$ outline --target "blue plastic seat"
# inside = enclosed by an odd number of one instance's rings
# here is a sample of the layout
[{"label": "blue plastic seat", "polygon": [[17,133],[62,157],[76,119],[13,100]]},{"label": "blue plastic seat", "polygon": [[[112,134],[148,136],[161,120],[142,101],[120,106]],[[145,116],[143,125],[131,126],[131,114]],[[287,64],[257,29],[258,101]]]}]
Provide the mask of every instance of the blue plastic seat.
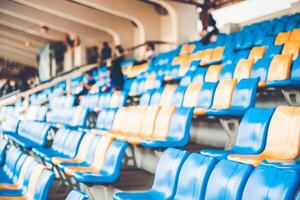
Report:
[{"label": "blue plastic seat", "polygon": [[193,78],[195,73],[195,71],[189,71],[185,74],[186,75],[182,77],[179,83],[180,86],[187,86],[191,83],[192,83]]},{"label": "blue plastic seat", "polygon": [[7,154],[5,154],[7,146],[8,146],[8,141],[1,138],[0,139],[0,166],[1,166],[3,165],[5,160],[5,155]]},{"label": "blue plastic seat", "polygon": [[88,196],[85,194],[77,190],[72,190],[68,195],[65,200],[89,200]]},{"label": "blue plastic seat", "polygon": [[216,163],[216,161],[214,158],[200,155],[201,154],[193,153],[188,156],[188,157],[184,163],[181,170],[179,175],[177,187],[176,192],[174,199],[204,199],[206,187],[209,177]]},{"label": "blue plastic seat", "polygon": [[261,83],[262,82],[267,80],[267,77],[269,66],[271,62],[271,58],[261,58],[263,59],[259,59],[254,65],[252,69],[250,77],[253,78],[260,78]]},{"label": "blue plastic seat", "polygon": [[139,105],[142,106],[146,106],[150,105],[150,101],[153,94],[155,90],[149,90],[143,94],[140,99]]},{"label": "blue plastic seat", "polygon": [[244,187],[253,169],[251,165],[235,162],[228,160],[220,160],[215,166],[209,178],[205,195],[204,199],[208,200],[219,199],[226,199],[237,200],[241,199],[243,193]]},{"label": "blue plastic seat", "polygon": [[192,83],[203,83],[205,79],[205,76],[207,71],[207,67],[203,67],[199,68],[195,71],[193,76]]},{"label": "blue plastic seat", "polygon": [[182,147],[186,145],[188,143],[189,139],[190,128],[193,114],[193,108],[188,108],[178,107],[172,116],[169,130],[169,134],[167,136],[164,140],[142,140],[140,144],[145,147],[152,148],[157,148],[178,147]]},{"label": "blue plastic seat", "polygon": [[296,194],[297,187],[299,186],[299,176],[295,172],[288,170],[283,170],[273,167],[263,166],[261,165],[254,169],[254,170],[250,176],[245,186],[242,198],[243,200],[254,199],[265,199],[288,200],[293,199]]},{"label": "blue plastic seat", "polygon": [[277,55],[281,54],[282,48],[283,50],[283,45],[269,45],[266,50],[265,56],[263,57],[267,58],[271,58]]},{"label": "blue plastic seat", "polygon": [[117,109],[111,108],[109,109],[105,109],[101,111],[98,115],[96,124],[96,128],[102,130],[110,130],[112,127],[113,122],[115,115],[117,111]]},{"label": "blue plastic seat", "polygon": [[178,107],[181,107],[183,103],[185,91],[186,89],[186,87],[178,86],[173,94],[172,100],[171,101],[171,105]]},{"label": "blue plastic seat", "polygon": [[71,107],[67,108],[60,108],[52,109],[47,115],[47,122],[49,122],[55,124],[62,124],[73,127],[84,127],[86,126],[89,110],[85,108],[79,107]]},{"label": "blue plastic seat", "polygon": [[200,94],[197,103],[197,108],[210,108],[212,104],[214,96],[214,94],[218,84],[218,82],[205,82],[202,86],[199,93]]},{"label": "blue plastic seat", "polygon": [[7,117],[2,123],[1,125],[2,133],[6,135],[13,135],[17,133],[18,128],[20,120],[15,117],[11,116],[12,117]]},{"label": "blue plastic seat", "polygon": [[201,151],[201,154],[215,157],[218,159],[225,159],[230,154],[257,154],[261,153],[264,149],[266,142],[267,132],[272,115],[273,115],[274,109],[251,108],[247,111],[241,121],[238,131],[237,138],[236,142],[234,146],[231,150],[223,151],[225,150],[211,150],[207,149]]},{"label": "blue plastic seat", "polygon": [[159,105],[160,103],[161,96],[163,92],[164,88],[161,88],[157,89],[153,90],[153,91],[150,102],[149,106],[150,105]]},{"label": "blue plastic seat", "polygon": [[233,93],[233,95],[230,107],[227,109],[207,109],[206,111],[206,115],[209,116],[224,116],[235,117],[239,117],[243,116],[248,109],[254,107],[255,105],[256,95],[259,79],[253,78],[255,79],[243,79],[238,82]]},{"label": "blue plastic seat", "polygon": [[91,95],[83,95],[80,100],[80,104],[79,105],[84,108],[86,108],[93,111],[94,110],[98,108],[99,95],[95,94]]},{"label": "blue plastic seat", "polygon": [[99,172],[90,172],[86,171],[82,172],[78,171],[73,174],[74,179],[79,182],[93,184],[106,184],[115,182],[119,177],[122,166],[122,161],[125,155],[125,152],[128,145],[128,143],[123,141],[115,140],[109,145],[108,150],[107,150],[104,162],[104,164]]},{"label": "blue plastic seat", "polygon": [[75,157],[76,153],[77,153],[80,142],[81,141],[83,136],[83,132],[74,130],[64,129],[66,128],[62,128],[60,129],[59,129],[54,138],[52,146],[49,148],[42,148],[36,147],[38,148],[33,149],[33,152],[46,162],[51,162],[52,157],[67,157],[71,158]]},{"label": "blue plastic seat", "polygon": [[47,145],[48,139],[48,135],[51,131],[53,127],[50,124],[41,122],[31,121],[21,121],[18,128],[18,133],[14,135],[10,135],[10,139],[11,137],[16,143],[24,148],[31,149],[29,148],[38,147],[43,147]]},{"label": "blue plastic seat", "polygon": [[114,195],[114,200],[122,200],[129,199],[133,200],[148,199],[161,199],[170,200],[174,198],[176,191],[179,173],[184,162],[188,156],[188,152],[175,149],[169,147],[162,155],[157,166],[155,175],[154,182],[151,189],[147,191],[143,192],[128,193],[126,192],[119,192]]},{"label": "blue plastic seat", "polygon": [[235,64],[226,64],[228,65],[224,65],[221,71],[220,78],[218,79],[223,80],[229,80],[233,79],[233,76],[236,66]]}]

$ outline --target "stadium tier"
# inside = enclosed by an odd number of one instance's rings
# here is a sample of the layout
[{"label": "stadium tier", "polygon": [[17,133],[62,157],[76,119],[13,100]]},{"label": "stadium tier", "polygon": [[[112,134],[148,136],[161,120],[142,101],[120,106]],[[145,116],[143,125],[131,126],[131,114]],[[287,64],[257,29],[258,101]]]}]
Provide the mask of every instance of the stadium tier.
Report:
[{"label": "stadium tier", "polygon": [[123,62],[124,86],[122,90],[106,91],[109,78],[106,66],[94,69],[93,76],[96,82],[85,95],[78,96],[78,91],[85,77],[82,73],[67,81],[61,80],[54,86],[48,87],[10,105],[0,107],[0,200],[35,200],[58,199],[77,200],[100,199],[129,200],[253,200],[299,200],[300,194],[300,13],[273,19],[245,26],[239,31],[228,34],[219,34],[216,41],[207,44],[197,41],[181,44],[172,50],[158,54],[147,64],[137,64],[133,59]]}]

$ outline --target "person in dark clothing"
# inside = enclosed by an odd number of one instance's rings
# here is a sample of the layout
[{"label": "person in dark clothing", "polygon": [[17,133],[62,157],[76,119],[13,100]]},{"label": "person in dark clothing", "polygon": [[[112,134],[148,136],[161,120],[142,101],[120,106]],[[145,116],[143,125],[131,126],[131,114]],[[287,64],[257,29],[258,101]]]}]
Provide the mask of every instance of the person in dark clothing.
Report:
[{"label": "person in dark clothing", "polygon": [[90,64],[97,63],[98,61],[99,55],[98,51],[98,47],[97,46],[93,46],[93,47],[88,49],[88,64]]},{"label": "person in dark clothing", "polygon": [[11,93],[13,91],[13,87],[10,82],[10,81],[7,80],[6,82],[1,89],[3,91],[1,92],[3,96],[4,95]]},{"label": "person in dark clothing", "polygon": [[124,50],[121,45],[117,45],[114,54],[114,59],[113,59],[110,67],[108,67],[108,71],[110,79],[110,89],[113,90],[121,90],[123,89],[124,79],[122,71],[121,63],[123,62],[125,58],[124,54]]},{"label": "person in dark clothing", "polygon": [[82,88],[80,92],[76,95],[78,97],[84,95],[86,95],[88,92],[96,82],[93,76],[93,70],[89,70],[91,71],[87,71],[83,81],[82,84]]},{"label": "person in dark clothing", "polygon": [[200,6],[202,11],[201,10],[200,17],[203,27],[203,34],[202,32],[203,37],[202,37],[201,41],[203,44],[207,44],[212,41],[211,40],[214,35],[218,35],[219,33],[219,31],[216,25],[216,22],[213,17],[211,13],[214,8],[216,8],[216,3],[212,0],[206,0],[205,3]]},{"label": "person in dark clothing", "polygon": [[65,44],[62,42],[51,42],[51,43],[50,47],[53,53],[54,59],[55,57],[56,65],[56,73],[59,73],[63,71],[63,65],[64,59],[64,55],[67,49]]},{"label": "person in dark clothing", "polygon": [[111,47],[110,47],[108,42],[103,42],[103,46],[101,50],[101,56],[100,54],[101,58],[101,63],[103,64],[105,61],[106,60],[110,58],[111,58],[112,54],[112,50]]}]

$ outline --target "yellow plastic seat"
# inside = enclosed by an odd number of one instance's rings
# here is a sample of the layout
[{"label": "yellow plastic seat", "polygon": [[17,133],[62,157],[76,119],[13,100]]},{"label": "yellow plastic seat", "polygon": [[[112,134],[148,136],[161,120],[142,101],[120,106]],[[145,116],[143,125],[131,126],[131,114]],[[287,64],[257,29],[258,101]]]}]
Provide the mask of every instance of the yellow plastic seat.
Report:
[{"label": "yellow plastic seat", "polygon": [[239,81],[240,80],[246,78],[250,78],[251,73],[254,62],[254,60],[252,59],[244,60],[246,59],[241,59],[238,63],[234,71],[234,73],[233,77]]},{"label": "yellow plastic seat", "polygon": [[196,107],[197,105],[197,103],[199,92],[202,86],[202,84],[198,83],[193,83],[189,85],[186,90],[184,97],[183,103],[183,107]]},{"label": "yellow plastic seat", "polygon": [[285,43],[289,40],[291,33],[292,32],[280,32],[282,33],[278,33],[278,35],[276,37],[274,44],[276,45],[280,45]]},{"label": "yellow plastic seat", "polygon": [[207,70],[205,77],[205,81],[208,82],[217,82],[219,79],[222,68],[222,64],[217,64],[219,65],[210,65]]},{"label": "yellow plastic seat", "polygon": [[181,49],[180,54],[180,55],[184,55],[191,54],[193,52],[196,47],[196,45],[194,44],[188,45],[190,44],[184,44]]},{"label": "yellow plastic seat", "polygon": [[175,111],[176,110],[174,106],[169,106],[171,107],[163,107],[160,109],[155,122],[155,125],[153,133],[150,138],[146,138],[152,140],[153,139],[164,140],[167,136],[169,132],[169,129],[171,121],[172,116]]},{"label": "yellow plastic seat", "polygon": [[298,29],[294,29],[291,33],[289,40],[291,42],[300,42],[300,28],[296,28]]},{"label": "yellow plastic seat", "polygon": [[300,49],[300,42],[289,42],[285,43],[285,44],[282,51],[282,55],[286,55],[291,54],[293,55],[293,59],[294,61],[297,57],[299,53]]},{"label": "yellow plastic seat", "polygon": [[267,79],[268,81],[283,80],[289,79],[290,75],[292,60],[292,55],[290,54],[288,55],[278,55],[273,58],[270,64],[268,72]]},{"label": "yellow plastic seat", "polygon": [[205,65],[211,62],[212,59],[213,49],[209,49],[201,51],[200,51],[198,56],[199,56],[201,60],[200,65]]},{"label": "yellow plastic seat", "polygon": [[252,59],[254,60],[254,64],[258,59],[265,57],[264,56],[266,50],[266,47],[264,46],[261,46],[257,47],[253,47],[250,52],[248,58],[248,59]]},{"label": "yellow plastic seat", "polygon": [[223,58],[224,47],[218,47],[214,49],[213,50],[211,58],[211,61],[221,61]]},{"label": "yellow plastic seat", "polygon": [[89,166],[67,166],[64,170],[67,175],[71,176],[76,172],[78,171],[83,172],[99,172],[101,169],[104,163],[106,154],[109,147],[113,140],[111,137],[104,135],[105,136],[101,136],[100,140],[98,141],[94,155],[92,164]]},{"label": "yellow plastic seat", "polygon": [[214,94],[214,96],[212,108],[215,109],[226,109],[230,107],[234,90],[237,83],[237,80],[235,79],[231,80],[221,80],[218,85]]},{"label": "yellow plastic seat", "polygon": [[164,89],[161,96],[160,101],[160,106],[171,106],[171,103],[173,95],[177,87],[177,85],[167,85]]},{"label": "yellow plastic seat", "polygon": [[152,135],[153,134],[157,116],[160,110],[160,107],[158,106],[149,106],[147,107],[143,118],[142,125],[139,135],[129,136],[126,138],[128,142],[135,144],[139,144],[141,140],[142,140],[145,138],[150,138]]},{"label": "yellow plastic seat", "polygon": [[279,106],[274,113],[270,122],[267,136],[266,145],[264,150],[261,154],[253,155],[246,155],[232,154],[228,156],[228,159],[240,162],[251,164],[257,167],[263,160],[276,161],[291,161],[296,159],[300,154],[300,107]]}]

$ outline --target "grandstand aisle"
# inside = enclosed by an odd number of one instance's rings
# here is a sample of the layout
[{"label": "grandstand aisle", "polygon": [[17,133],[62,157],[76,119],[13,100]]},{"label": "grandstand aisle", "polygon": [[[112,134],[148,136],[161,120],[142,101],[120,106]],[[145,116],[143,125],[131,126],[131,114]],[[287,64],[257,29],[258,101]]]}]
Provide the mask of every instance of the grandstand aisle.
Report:
[{"label": "grandstand aisle", "polygon": [[[94,64],[77,66],[59,73],[49,73],[50,78],[27,89],[0,96],[0,200],[44,200],[48,199],[87,200],[143,200],[224,200],[300,200],[300,8],[300,1],[295,1],[291,8],[272,13],[266,17],[258,17],[250,23],[240,23],[238,30],[218,34],[215,41],[205,43],[199,39],[190,41],[178,41],[167,49],[163,47],[168,42],[151,40],[140,46],[146,46],[146,51],[152,51],[149,46],[156,44],[158,54],[149,54],[149,61],[135,59],[141,47],[128,48],[122,56],[112,54],[110,59]],[[114,33],[129,25],[123,21],[129,17],[137,28],[146,20],[138,12],[130,17],[125,11],[140,8],[146,13],[155,12],[153,22],[159,14],[159,21],[167,22],[164,17],[171,15],[168,5],[177,9],[178,18],[183,17],[181,12],[206,6],[199,1],[145,1],[125,0],[132,8],[114,0],[110,3],[103,1],[35,1],[4,0],[0,4],[0,15],[6,15],[6,10],[23,7],[24,13],[20,9],[20,16],[34,10],[42,16],[51,15],[55,20],[63,16],[68,30],[78,23],[79,32],[94,36],[101,31],[92,29],[84,20],[89,19],[90,24],[111,28]],[[251,1],[212,1],[214,5],[215,12]],[[70,37],[76,47],[67,47],[64,63],[69,52],[75,59],[77,52],[83,52],[79,39]],[[116,87],[111,74],[117,73],[116,64],[124,75],[124,85]],[[109,18],[114,24],[93,21],[93,16],[103,16],[104,21]],[[71,11],[86,12],[96,7],[89,15],[82,15],[82,22],[75,21],[80,14]],[[62,33],[50,29],[48,37],[59,37]],[[47,60],[41,52],[39,56],[41,66],[46,66]],[[0,40],[4,38],[4,26],[0,19]],[[49,68],[62,65],[53,59]],[[64,14],[56,3],[67,6]],[[128,39],[128,44],[131,36],[121,36],[120,40]],[[130,29],[127,34],[139,35]],[[87,44],[87,38],[82,37],[82,43]],[[40,73],[48,71],[39,67]],[[51,38],[42,38],[40,42]],[[141,19],[134,20],[139,15]]]}]

